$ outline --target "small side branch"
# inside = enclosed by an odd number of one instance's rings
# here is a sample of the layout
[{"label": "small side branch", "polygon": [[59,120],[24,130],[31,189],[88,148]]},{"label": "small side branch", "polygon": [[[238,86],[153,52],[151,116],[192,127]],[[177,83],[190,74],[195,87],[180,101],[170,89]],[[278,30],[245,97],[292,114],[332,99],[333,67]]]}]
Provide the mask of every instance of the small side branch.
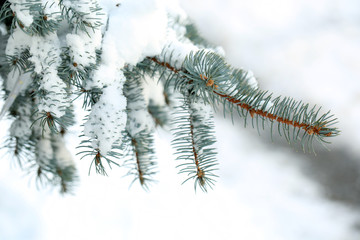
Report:
[{"label": "small side branch", "polygon": [[[340,132],[335,128],[329,128],[329,125],[333,125],[336,119],[330,119],[332,116],[325,114],[317,119],[314,118],[318,115],[312,111],[306,113],[307,105],[302,105],[298,108],[292,108],[295,106],[289,106],[285,101],[277,105],[270,111],[260,109],[261,105],[259,106],[261,99],[257,98],[257,104],[253,105],[251,99],[260,96],[267,100],[267,103],[271,102],[269,97],[271,96],[265,97],[265,93],[258,90],[249,91],[249,87],[236,83],[236,79],[232,79],[231,73],[232,69],[225,65],[221,69],[221,62],[216,65],[215,70],[208,66],[206,68],[203,66],[194,66],[194,70],[181,69],[177,69],[166,62],[161,62],[155,57],[147,58],[158,65],[162,66],[174,73],[180,75],[184,78],[189,78],[186,83],[194,85],[195,80],[198,87],[198,91],[208,94],[211,93],[218,97],[218,99],[224,102],[228,102],[248,112],[252,118],[259,116],[272,122],[277,122],[285,126],[292,126],[292,127],[304,130],[308,136],[319,136],[321,141],[323,137],[337,136]],[[219,69],[223,70],[224,75],[220,78],[229,77],[225,80],[221,79],[221,83],[207,74],[206,72],[202,72],[203,67],[204,68],[211,72]],[[202,64],[206,64],[206,54],[200,53],[197,57],[195,52],[192,61],[197,65],[199,61]],[[244,96],[246,96],[245,101],[241,96],[242,89],[232,90],[230,94],[226,93],[223,88],[227,88],[231,89],[231,80],[234,80],[234,86],[240,88],[244,88]],[[252,94],[248,96],[247,90]],[[284,110],[280,108],[285,108],[286,112],[281,110]],[[276,104],[280,102],[277,100]],[[292,103],[296,103],[294,100]],[[296,116],[302,116],[302,118]]]},{"label": "small side branch", "polygon": [[143,186],[145,182],[144,176],[143,173],[141,166],[139,155],[139,153],[137,149],[137,141],[133,138],[132,137],[131,142],[133,146],[133,151],[135,155],[136,162],[138,177],[141,185]]},{"label": "small side branch", "polygon": [[181,70],[179,70],[172,66],[168,63],[167,62],[163,62],[159,61],[156,57],[151,57],[153,58],[148,57],[148,59],[156,63],[157,64],[167,68],[168,69],[175,73],[179,73]]},{"label": "small side branch", "polygon": [[200,165],[197,150],[195,146],[196,146],[194,132],[194,128],[192,116],[190,114],[190,121],[189,119],[190,125],[190,133],[192,145],[192,150],[194,158],[194,162],[196,166],[196,174],[198,179],[199,179],[201,187],[205,185],[205,178],[204,180],[205,173],[200,167]]},{"label": "small side branch", "polygon": [[[219,96],[236,105],[242,109],[244,109],[249,112],[249,113],[252,118],[256,115],[258,115],[271,120],[274,121],[298,128],[304,129],[309,135],[320,135],[323,128],[322,126],[312,125],[304,123],[299,123],[298,121],[294,121],[286,118],[281,117],[276,115],[260,109],[256,109],[248,104],[241,102],[241,101],[234,98],[225,94],[222,94],[216,91],[213,91],[213,93]],[[330,132],[327,132],[327,133],[323,135],[328,137],[332,135],[334,133]]]}]

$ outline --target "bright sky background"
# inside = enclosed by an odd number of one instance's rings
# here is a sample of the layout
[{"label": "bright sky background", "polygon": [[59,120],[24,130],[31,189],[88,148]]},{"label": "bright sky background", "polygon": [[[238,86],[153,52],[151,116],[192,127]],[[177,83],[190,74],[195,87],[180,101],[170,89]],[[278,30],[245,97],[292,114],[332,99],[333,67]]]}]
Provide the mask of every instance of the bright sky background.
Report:
[{"label": "bright sky background", "polygon": [[[220,167],[219,180],[214,190],[206,194],[200,192],[194,193],[192,184],[180,185],[183,179],[177,172],[170,144],[171,135],[159,129],[156,141],[159,159],[158,183],[152,186],[150,192],[145,192],[136,184],[128,188],[131,179],[120,177],[125,174],[119,169],[114,169],[108,178],[94,175],[87,176],[89,162],[77,161],[81,179],[75,195],[62,197],[55,191],[36,189],[34,175],[28,176],[3,158],[0,170],[0,239],[87,239],[222,239],[281,240],[356,240],[359,234],[353,226],[359,221],[357,212],[338,203],[330,201],[323,196],[317,184],[308,179],[295,163],[301,161],[301,155],[295,154],[293,149],[275,148],[273,144],[267,144],[253,131],[243,130],[241,123],[234,126],[219,117],[216,122]],[[224,46],[228,57],[233,64],[252,70],[258,78],[260,86],[283,95],[290,95],[309,102],[320,103],[327,109],[331,109],[339,118],[343,134],[334,141],[333,147],[344,147],[358,157],[359,135],[354,131],[360,112],[360,89],[358,80],[360,76],[360,3],[354,0],[288,1],[227,1],[213,0],[205,1],[183,0],[184,8],[199,25],[202,32],[213,41]],[[74,130],[74,135],[68,135],[69,146],[76,146],[77,134]],[[0,131],[1,138],[5,133],[7,122],[2,120]]]}]

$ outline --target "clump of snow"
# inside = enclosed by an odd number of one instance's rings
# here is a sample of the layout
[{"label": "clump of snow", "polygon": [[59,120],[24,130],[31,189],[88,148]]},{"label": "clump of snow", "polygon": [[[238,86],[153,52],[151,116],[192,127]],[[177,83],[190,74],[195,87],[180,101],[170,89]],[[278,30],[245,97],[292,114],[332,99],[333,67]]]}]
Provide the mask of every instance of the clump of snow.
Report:
[{"label": "clump of snow", "polygon": [[157,82],[155,79],[158,79],[158,77],[153,78],[147,77],[144,79],[143,90],[143,94],[146,104],[147,105],[148,105],[150,100],[151,100],[153,104],[158,106],[162,106],[166,105],[164,94],[164,87],[161,82]]},{"label": "clump of snow", "polygon": [[92,81],[87,81],[86,84],[86,89],[90,89],[95,87],[99,88],[103,88],[105,86],[109,86],[113,82],[115,78],[115,74],[119,72],[111,66],[103,64],[102,64],[94,71]]},{"label": "clump of snow", "polygon": [[42,6],[43,12],[47,17],[47,21],[53,20],[57,21],[61,19],[61,11],[60,7],[59,2],[58,0],[42,0]]},{"label": "clump of snow", "polygon": [[44,98],[40,98],[37,106],[40,112],[50,112],[59,118],[65,114],[66,109],[70,106],[70,102],[67,96],[66,89],[65,91],[66,85],[53,69],[51,71],[50,69],[44,73],[41,83],[40,88],[46,90],[46,95]]},{"label": "clump of snow", "polygon": [[199,117],[203,120],[201,121],[193,121],[192,123],[194,127],[196,127],[200,125],[205,125],[210,121],[212,121],[213,116],[213,112],[211,107],[209,104],[205,104],[204,101],[200,100],[194,101],[196,102],[191,102],[190,107],[190,113],[197,116],[197,119],[199,119]]},{"label": "clump of snow", "polygon": [[52,144],[54,149],[54,153],[56,157],[57,161],[57,164],[60,169],[65,169],[65,168],[70,166],[74,166],[75,164],[73,160],[72,155],[66,147],[64,140],[61,136],[57,134],[52,136]]},{"label": "clump of snow", "polygon": [[251,70],[247,70],[246,80],[249,86],[256,89],[258,88],[258,83],[255,77],[253,72]]},{"label": "clump of snow", "polygon": [[58,75],[57,69],[60,64],[60,45],[59,40],[56,34],[50,34],[45,37],[41,37],[35,36],[32,37],[32,43],[30,47],[30,52],[32,56],[29,60],[34,64],[34,72],[38,73],[41,77],[39,81],[40,83],[40,89],[45,90],[46,96],[39,99],[38,107],[39,111],[52,112],[56,117],[60,117],[64,115],[67,107],[71,104],[67,98],[66,88],[66,84],[62,81]]},{"label": "clump of snow", "polygon": [[30,52],[32,56],[29,60],[33,63],[35,68],[34,71],[39,74],[40,74],[49,67],[55,69],[60,63],[60,44],[56,34],[50,34],[45,37],[41,37],[37,36],[29,37],[32,39],[30,47]]},{"label": "clump of snow", "polygon": [[[6,89],[10,92],[0,112],[0,121],[2,118],[10,108],[18,95],[23,93],[24,90],[28,87],[32,80],[30,72],[20,75],[20,71],[16,71],[15,69],[9,73],[8,76],[6,84]],[[2,80],[1,77],[0,80]]]},{"label": "clump of snow", "polygon": [[33,22],[33,16],[30,12],[29,8],[25,6],[29,3],[28,2],[27,0],[9,0],[10,4],[11,3],[10,7],[15,14],[15,15],[21,22],[25,27],[29,27]]},{"label": "clump of snow", "polygon": [[[138,0],[140,1],[124,0],[117,8],[112,7],[108,1],[102,1],[101,3],[109,12],[109,22],[108,29],[104,37],[103,51],[107,53],[110,52],[117,52],[118,58],[112,61],[117,61],[117,65],[121,67],[126,63],[135,65],[145,57],[160,54],[161,51],[165,42],[167,21],[167,17],[165,9],[161,6],[157,0]],[[112,4],[117,4],[113,2]]]},{"label": "clump of snow", "polygon": [[[74,67],[78,68],[80,70],[84,70],[84,67],[87,67],[92,64],[95,64],[96,60],[96,50],[101,49],[102,37],[102,29],[106,22],[106,14],[102,10],[98,10],[98,5],[96,1],[82,1],[64,1],[63,4],[67,9],[71,9],[70,14],[77,14],[82,16],[79,20],[77,17],[72,17],[73,32],[66,35],[66,43],[69,49],[69,56],[73,62]],[[86,22],[85,29],[83,29],[78,27],[79,21]]]},{"label": "clump of snow", "polygon": [[168,62],[171,66],[173,66],[176,68],[180,68],[187,55],[189,55],[192,51],[195,52],[200,49],[196,46],[187,39],[185,39],[179,40],[176,30],[170,29],[168,31],[166,44],[160,56],[160,60]]},{"label": "clump of snow", "polygon": [[[139,133],[144,131],[147,132],[151,132],[151,131],[155,126],[153,119],[148,110],[148,100],[149,99],[145,100],[144,95],[137,97],[136,101],[128,102],[128,119],[127,130],[131,136],[135,136]],[[141,88],[141,92],[137,91],[140,89],[135,89],[128,90],[126,94],[129,96],[130,95],[143,94],[143,92],[142,83],[139,87],[140,88]]]},{"label": "clump of snow", "polygon": [[53,160],[53,149],[51,143],[52,145],[50,134],[50,130],[47,128],[43,133],[43,134],[39,141],[37,142],[36,147],[36,160],[40,167],[41,166],[48,166],[51,160],[52,158]]},{"label": "clump of snow", "polygon": [[17,112],[19,117],[11,124],[10,131],[10,135],[14,137],[22,138],[26,138],[30,136],[32,131],[31,126],[32,122],[31,117],[31,110],[32,108],[30,103],[22,103],[22,104],[19,108],[18,106]]},{"label": "clump of snow", "polygon": [[12,69],[8,74],[6,79],[6,83],[5,86],[6,90],[11,91],[13,90],[20,77],[21,73],[21,72],[16,69]]},{"label": "clump of snow", "polygon": [[165,7],[167,12],[168,12],[170,16],[176,16],[177,19],[181,22],[182,22],[186,21],[188,17],[185,11],[184,12],[183,7],[182,9],[178,0],[163,0],[162,3]]},{"label": "clump of snow", "polygon": [[100,29],[90,34],[90,37],[87,33],[79,31],[77,34],[67,34],[66,37],[67,46],[69,47],[69,55],[73,62],[73,64],[76,64],[78,68],[82,68],[90,65],[91,64],[95,64],[96,58],[96,50],[100,48],[101,42],[101,34]]},{"label": "clump of snow", "polygon": [[131,109],[131,110],[128,115],[129,119],[128,125],[127,126],[127,130],[130,134],[131,136],[135,136],[139,133],[144,131],[147,132],[151,132],[151,131],[155,126],[151,116],[149,112],[145,108],[141,107],[142,108],[135,109]]},{"label": "clump of snow", "polygon": [[93,72],[92,77],[92,81],[86,81],[85,89],[89,89],[94,88],[98,88],[102,89],[103,87],[110,86],[114,83],[118,82],[119,84],[120,82],[121,88],[122,88],[125,81],[125,77],[123,73],[116,64],[112,61],[112,57],[117,58],[116,52],[107,52],[104,54],[103,52],[99,65]]},{"label": "clump of snow", "polygon": [[19,28],[15,28],[12,33],[8,40],[5,51],[6,55],[18,55],[26,49],[28,49],[31,44],[32,40],[32,38]]},{"label": "clump of snow", "polygon": [[[101,25],[104,20],[105,15],[99,8],[98,4],[96,0],[78,0],[74,1],[70,0],[64,0],[66,1],[62,1],[62,5],[69,11],[70,18],[72,22],[75,26],[81,21],[85,23],[87,23],[88,30],[89,32],[95,29],[91,28],[95,26]],[[76,31],[76,26],[75,29]]]},{"label": "clump of snow", "polygon": [[91,112],[87,121],[84,125],[84,131],[85,135],[93,139],[93,147],[100,150],[104,154],[108,153],[111,149],[113,144],[117,141],[121,141],[121,134],[124,130],[126,125],[127,118],[126,109],[126,99],[122,92],[123,83],[125,80],[123,77],[122,82],[118,81],[107,87],[103,89],[103,92],[99,100],[96,104],[92,106]]}]

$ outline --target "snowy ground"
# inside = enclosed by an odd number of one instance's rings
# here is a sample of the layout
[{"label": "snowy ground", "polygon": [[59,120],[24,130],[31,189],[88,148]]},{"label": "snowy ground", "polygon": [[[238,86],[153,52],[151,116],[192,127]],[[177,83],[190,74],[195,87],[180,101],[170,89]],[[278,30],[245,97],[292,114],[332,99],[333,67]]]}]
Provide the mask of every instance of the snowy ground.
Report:
[{"label": "snowy ground", "polygon": [[[74,196],[59,196],[55,191],[37,190],[32,179],[15,167],[10,168],[7,159],[2,159],[3,163],[0,172],[0,239],[200,239],[303,240],[359,240],[359,211],[340,202],[331,201],[325,197],[320,184],[303,173],[300,162],[307,161],[308,155],[294,153],[293,149],[280,147],[267,143],[253,131],[243,129],[241,124],[233,125],[219,116],[216,120],[220,167],[220,177],[215,189],[207,194],[195,193],[191,184],[181,185],[182,177],[177,175],[169,142],[169,133],[159,130],[156,142],[158,147],[159,165],[158,183],[153,186],[150,192],[145,192],[136,185],[128,189],[130,179],[120,177],[124,173],[119,169],[114,169],[108,178],[94,175],[87,176],[89,162],[79,161],[78,166],[81,176],[81,183]],[[311,1],[250,1],[239,4],[238,1],[207,1],[205,7],[203,1],[185,0],[183,4],[187,11],[198,23],[203,33],[215,42],[224,45],[228,57],[234,65],[252,69],[259,78],[260,86],[283,95],[290,95],[309,102],[320,103],[327,109],[331,109],[339,118],[342,135],[334,139],[333,150],[341,149],[352,154],[353,158],[359,160],[359,135],[355,125],[360,109],[359,67],[360,45],[360,3],[353,1],[322,0],[315,3]],[[3,136],[8,123],[1,122],[0,135]],[[71,146],[76,146],[75,136],[67,136]]]}]

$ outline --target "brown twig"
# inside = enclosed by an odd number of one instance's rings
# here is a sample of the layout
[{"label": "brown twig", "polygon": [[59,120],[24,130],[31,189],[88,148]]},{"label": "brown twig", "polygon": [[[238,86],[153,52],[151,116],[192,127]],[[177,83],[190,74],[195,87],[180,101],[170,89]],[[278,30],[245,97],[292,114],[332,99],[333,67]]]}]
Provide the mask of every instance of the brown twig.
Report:
[{"label": "brown twig", "polygon": [[200,184],[203,185],[205,184],[204,177],[205,177],[205,173],[200,167],[197,151],[195,147],[194,131],[194,127],[192,122],[192,118],[190,115],[190,133],[192,144],[192,149],[194,157],[194,160],[196,167],[197,176],[200,181]]},{"label": "brown twig", "polygon": [[137,149],[137,142],[133,137],[132,139],[132,144],[134,148],[135,157],[136,159],[137,169],[139,177],[139,182],[140,180],[141,185],[144,185],[145,181],[142,170],[141,169],[139,155]]}]

